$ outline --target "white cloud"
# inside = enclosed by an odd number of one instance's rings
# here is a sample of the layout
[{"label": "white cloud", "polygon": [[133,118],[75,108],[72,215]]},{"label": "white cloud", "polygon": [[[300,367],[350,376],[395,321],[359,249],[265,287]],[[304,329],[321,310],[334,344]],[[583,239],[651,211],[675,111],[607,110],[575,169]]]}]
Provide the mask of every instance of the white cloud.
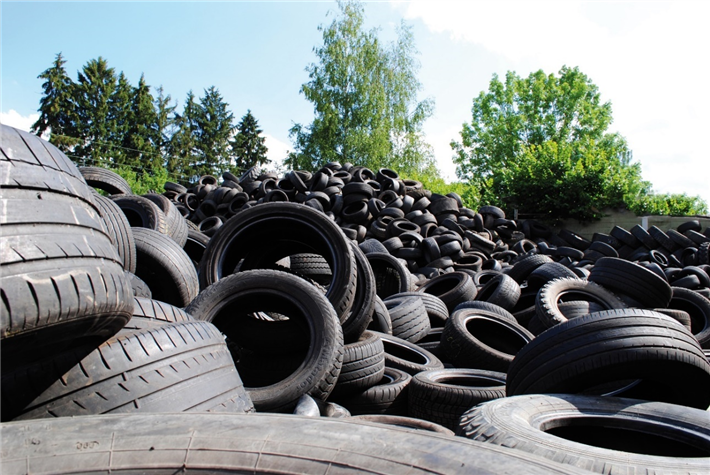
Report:
[{"label": "white cloud", "polygon": [[512,69],[522,76],[539,69],[556,73],[562,65],[577,66],[599,87],[603,101],[611,101],[615,120],[610,129],[626,136],[634,153],[634,158],[642,164],[644,178],[652,182],[657,191],[700,195],[710,203],[710,190],[698,175],[706,176],[710,168],[706,163],[706,138],[710,123],[707,112],[710,108],[710,95],[704,93],[710,70],[710,63],[701,59],[710,40],[710,30],[705,26],[710,10],[710,2],[586,2],[566,1],[436,1],[416,1],[396,4],[408,19],[419,19],[434,33],[448,34],[451,40],[483,48],[498,57],[499,73]]},{"label": "white cloud", "polygon": [[290,150],[290,146],[284,142],[269,134],[262,134],[265,138],[265,144],[268,149],[267,156],[270,161],[269,167],[279,170],[283,167],[283,162]]},{"label": "white cloud", "polygon": [[0,123],[9,126],[25,131],[29,132],[32,125],[38,120],[40,115],[37,113],[24,117],[14,110],[12,109],[7,112],[0,112]]}]

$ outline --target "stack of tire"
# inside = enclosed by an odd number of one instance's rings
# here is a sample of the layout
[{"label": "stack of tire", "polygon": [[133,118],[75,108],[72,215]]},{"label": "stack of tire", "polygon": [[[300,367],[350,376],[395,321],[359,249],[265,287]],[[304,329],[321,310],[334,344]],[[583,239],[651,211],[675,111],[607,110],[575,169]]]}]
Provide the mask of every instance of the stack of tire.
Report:
[{"label": "stack of tire", "polygon": [[[434,460],[420,429],[477,439],[467,450],[480,451],[497,443],[533,464],[548,459],[576,466],[593,472],[642,470],[651,467],[691,472],[709,463],[710,364],[702,350],[710,347],[709,232],[691,220],[676,231],[616,228],[589,241],[567,230],[555,233],[537,221],[512,221],[497,207],[465,208],[457,194],[437,195],[385,168],[375,172],[348,164],[330,163],[315,173],[292,171],[281,177],[250,168],[243,175],[203,176],[192,188],[166,182],[164,193],[135,196],[126,182],[111,171],[88,166],[77,171],[59,151],[34,136],[3,127],[3,200],[10,204],[3,235],[3,361],[18,362],[3,372],[3,420],[117,412],[276,412],[348,418],[329,427],[312,421],[311,441],[285,438],[278,429],[291,423],[274,415],[275,430],[249,429],[254,447],[279,439],[288,447],[311,447],[277,455],[293,461],[307,458],[324,434],[339,430],[358,434],[363,454],[377,453],[364,439],[387,440],[394,435],[366,428],[379,421],[408,430],[418,450]],[[69,312],[70,290],[80,294],[81,275],[70,264],[99,272],[85,279],[97,302],[115,284],[115,307],[94,311],[81,301]],[[205,432],[233,430],[201,418],[165,419],[178,435],[197,423]],[[142,419],[101,419],[121,428],[118,437],[151,437],[130,425],[157,423],[147,415]],[[68,170],[56,177],[57,166],[15,173],[37,158],[41,149]],[[60,330],[57,323],[85,308],[93,322]],[[38,208],[27,201],[69,200],[76,209],[66,213],[64,204]],[[45,315],[50,325],[38,332],[26,322],[41,322]],[[460,463],[460,445],[442,448]],[[94,422],[57,428],[92,431]],[[660,425],[668,429],[661,444],[652,435]],[[203,443],[226,448],[230,443],[208,437]],[[230,414],[230,422],[249,427],[251,423]],[[41,353],[25,341],[43,341]],[[29,337],[14,329],[20,320]],[[641,441],[630,445],[626,430]],[[54,249],[58,235],[68,242]],[[521,419],[528,427],[511,427]],[[67,180],[80,192],[68,191]]]},{"label": "stack of tire", "polygon": [[[136,260],[131,227],[122,225],[122,213],[109,214],[112,202],[94,194],[75,165],[54,146],[32,135],[2,125],[1,137],[2,199],[3,203],[0,270],[2,361],[2,421],[116,412],[250,411],[254,410],[221,334],[212,324],[195,320],[176,307],[154,300],[134,297],[127,271],[144,264],[139,253]],[[117,230],[124,234],[118,243]]]}]

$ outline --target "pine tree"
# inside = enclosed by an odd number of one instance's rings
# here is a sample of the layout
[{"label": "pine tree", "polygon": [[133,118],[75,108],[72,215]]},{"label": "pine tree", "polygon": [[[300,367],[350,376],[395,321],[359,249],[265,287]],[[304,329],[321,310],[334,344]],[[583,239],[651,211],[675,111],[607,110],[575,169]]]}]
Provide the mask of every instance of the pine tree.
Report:
[{"label": "pine tree", "polygon": [[122,165],[135,166],[132,155],[123,146],[130,129],[135,122],[131,108],[131,102],[134,90],[123,72],[119,72],[115,88],[108,101],[107,125],[106,129],[108,134],[104,143],[101,144],[108,162],[103,165],[116,166]]},{"label": "pine tree", "polygon": [[170,137],[175,133],[175,113],[176,105],[171,105],[172,98],[169,94],[165,95],[162,85],[156,89],[157,95],[154,100],[154,107],[156,114],[156,125],[157,148],[162,158],[163,165],[167,166],[167,159],[169,152]]},{"label": "pine tree", "polygon": [[197,117],[199,106],[195,101],[195,97],[193,92],[189,90],[186,100],[182,115],[175,113],[174,121],[176,130],[171,136],[168,148],[167,165],[168,173],[172,176],[178,177],[180,181],[186,183],[194,181],[200,176],[199,174],[193,175],[192,165],[197,159]]},{"label": "pine tree", "polygon": [[198,158],[197,162],[192,164],[192,173],[199,175],[218,175],[232,167],[233,162],[229,142],[234,129],[233,122],[233,114],[227,109],[228,105],[224,100],[215,85],[205,90],[205,94],[200,100],[200,106],[197,110],[196,120],[197,128],[197,142]]},{"label": "pine tree", "polygon": [[130,110],[131,121],[123,141],[124,152],[128,159],[127,163],[142,170],[146,168],[151,169],[162,167],[162,159],[159,149],[158,118],[154,103],[154,99],[150,92],[150,88],[146,83],[142,74],[138,86],[133,89]]},{"label": "pine tree", "polygon": [[85,165],[103,165],[107,163],[110,152],[111,129],[112,125],[109,120],[111,106],[109,104],[112,96],[117,86],[117,80],[114,69],[109,67],[107,61],[100,57],[98,59],[89,61],[78,75],[78,82],[75,91],[76,112],[78,137],[82,138],[82,143],[75,148],[74,153],[81,158]]},{"label": "pine tree", "polygon": [[52,66],[40,74],[38,78],[44,79],[43,88],[43,95],[41,99],[39,108],[40,116],[32,126],[31,131],[39,136],[50,131],[50,137],[49,141],[65,153],[69,153],[77,143],[76,118],[76,109],[73,97],[73,90],[75,85],[66,72],[64,66],[66,62],[61,53],[58,53]]},{"label": "pine tree", "polygon": [[250,110],[245,114],[237,126],[238,131],[231,144],[235,161],[236,170],[243,171],[254,166],[263,165],[269,162],[266,154],[268,149],[265,145],[265,138],[260,135],[262,131],[258,126],[258,122],[252,114]]}]

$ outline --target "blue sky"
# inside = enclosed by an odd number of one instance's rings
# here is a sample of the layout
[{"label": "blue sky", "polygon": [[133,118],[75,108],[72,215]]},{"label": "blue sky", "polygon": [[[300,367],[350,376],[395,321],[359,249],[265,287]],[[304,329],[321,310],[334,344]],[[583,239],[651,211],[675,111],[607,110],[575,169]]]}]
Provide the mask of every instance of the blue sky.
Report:
[{"label": "blue sky", "polygon": [[[457,138],[463,123],[471,120],[472,99],[486,89],[494,72],[502,76],[510,69],[522,76],[539,69],[555,74],[563,65],[578,66],[599,87],[603,101],[611,101],[615,120],[610,129],[626,137],[646,179],[652,182],[656,191],[700,195],[710,204],[708,137],[710,98],[706,91],[710,66],[706,56],[710,43],[710,1],[645,2],[641,1],[437,1],[364,3],[368,27],[379,27],[381,40],[393,40],[395,27],[403,20],[412,26],[420,62],[421,98],[430,97],[436,101],[435,113],[425,124],[426,139],[434,148],[439,168],[448,179],[455,177],[449,142]],[[219,89],[237,120],[250,108],[264,131],[272,158],[280,160],[291,146],[287,131],[295,122],[309,124],[313,116],[312,105],[297,91],[307,79],[305,67],[316,59],[312,48],[323,41],[317,26],[329,24],[337,8],[335,2],[299,1],[257,2],[32,2],[1,1],[0,121],[25,128],[35,120],[42,89],[38,74],[49,67],[59,51],[67,61],[66,68],[72,79],[86,62],[101,56],[136,85],[142,73],[153,88],[161,85],[180,107],[189,89],[199,97],[212,84]]]}]

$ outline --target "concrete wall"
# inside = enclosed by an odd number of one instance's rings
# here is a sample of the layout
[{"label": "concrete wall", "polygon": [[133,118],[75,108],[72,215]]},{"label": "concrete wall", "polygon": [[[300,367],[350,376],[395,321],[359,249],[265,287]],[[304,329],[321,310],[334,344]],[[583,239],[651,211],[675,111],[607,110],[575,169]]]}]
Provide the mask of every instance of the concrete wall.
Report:
[{"label": "concrete wall", "polygon": [[695,220],[699,221],[703,230],[710,227],[710,216],[677,217],[667,216],[655,216],[639,217],[628,211],[606,210],[607,216],[599,221],[588,223],[580,223],[575,220],[566,221],[556,228],[558,230],[564,228],[574,232],[590,240],[595,232],[608,234],[614,226],[619,226],[627,230],[638,224],[642,225],[646,229],[654,225],[665,231],[669,229],[676,229],[679,225],[688,221]]}]

